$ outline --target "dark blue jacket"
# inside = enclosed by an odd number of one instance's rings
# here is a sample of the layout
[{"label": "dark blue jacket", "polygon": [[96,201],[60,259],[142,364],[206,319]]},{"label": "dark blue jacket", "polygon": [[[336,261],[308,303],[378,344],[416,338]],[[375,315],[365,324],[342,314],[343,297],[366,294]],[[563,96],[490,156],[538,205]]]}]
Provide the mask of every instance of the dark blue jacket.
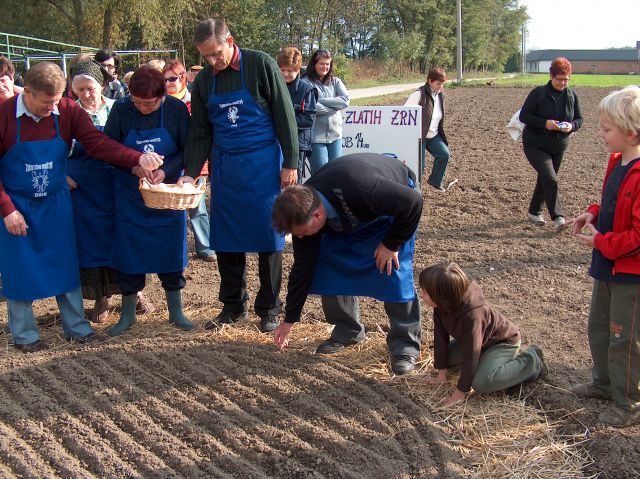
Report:
[{"label": "dark blue jacket", "polygon": [[314,122],[316,115],[316,105],[318,93],[314,86],[308,80],[301,78],[299,74],[295,80],[287,84],[288,89],[293,103],[298,131],[299,147],[299,151],[312,151],[311,146]]}]

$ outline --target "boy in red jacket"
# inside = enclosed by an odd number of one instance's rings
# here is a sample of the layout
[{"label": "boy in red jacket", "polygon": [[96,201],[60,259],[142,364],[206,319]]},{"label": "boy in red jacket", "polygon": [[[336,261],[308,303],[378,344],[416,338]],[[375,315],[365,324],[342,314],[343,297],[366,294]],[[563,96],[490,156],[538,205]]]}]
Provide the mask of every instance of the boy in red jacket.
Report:
[{"label": "boy in red jacket", "polygon": [[462,269],[455,263],[443,263],[430,266],[421,272],[419,279],[421,297],[426,304],[434,309],[434,366],[438,375],[428,377],[427,382],[431,384],[447,383],[447,368],[461,366],[461,374],[455,390],[442,401],[442,406],[447,407],[463,401],[472,387],[478,393],[489,393],[505,389],[530,380],[534,380],[548,373],[541,347],[532,345],[522,352],[520,331],[516,326],[485,302],[482,290],[478,284],[470,281]]},{"label": "boy in red jacket", "polygon": [[599,134],[611,154],[605,176],[600,204],[590,205],[587,212],[568,222],[573,226],[573,235],[583,244],[593,248],[590,274],[594,280],[588,324],[588,338],[593,361],[592,382],[574,386],[573,391],[576,395],[613,401],[611,408],[601,413],[598,418],[599,422],[616,427],[625,427],[640,422],[640,310],[639,306],[640,298],[640,87],[628,87],[604,97],[599,106]]}]

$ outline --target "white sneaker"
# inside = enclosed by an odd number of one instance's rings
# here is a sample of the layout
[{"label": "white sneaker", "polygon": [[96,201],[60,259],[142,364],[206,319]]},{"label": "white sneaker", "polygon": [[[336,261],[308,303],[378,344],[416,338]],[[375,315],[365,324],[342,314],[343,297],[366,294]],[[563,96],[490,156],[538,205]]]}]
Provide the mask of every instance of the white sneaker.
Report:
[{"label": "white sneaker", "polygon": [[560,232],[566,227],[566,223],[564,217],[560,216],[558,216],[553,220],[553,224],[556,231],[556,232]]},{"label": "white sneaker", "polygon": [[543,226],[547,223],[546,222],[542,215],[534,215],[530,213],[528,213],[528,218],[529,222],[537,226]]}]

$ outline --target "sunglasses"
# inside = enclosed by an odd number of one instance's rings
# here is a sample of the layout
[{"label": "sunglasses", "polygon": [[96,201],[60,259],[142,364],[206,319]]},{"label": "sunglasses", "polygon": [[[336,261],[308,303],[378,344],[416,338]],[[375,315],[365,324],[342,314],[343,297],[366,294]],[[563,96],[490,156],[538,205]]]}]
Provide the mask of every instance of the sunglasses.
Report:
[{"label": "sunglasses", "polygon": [[164,78],[164,81],[167,82],[175,82],[181,78],[181,76],[170,76],[172,77],[168,77]]}]

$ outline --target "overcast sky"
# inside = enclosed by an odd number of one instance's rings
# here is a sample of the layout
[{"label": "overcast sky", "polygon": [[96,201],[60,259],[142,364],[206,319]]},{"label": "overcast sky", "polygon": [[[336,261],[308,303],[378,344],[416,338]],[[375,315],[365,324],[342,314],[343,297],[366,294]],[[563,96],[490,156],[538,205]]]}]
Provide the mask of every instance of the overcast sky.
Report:
[{"label": "overcast sky", "polygon": [[528,51],[536,49],[599,49],[615,47],[635,47],[636,41],[640,41],[640,0],[519,0],[520,5],[526,5],[530,19],[527,24],[528,33],[526,47]]}]

